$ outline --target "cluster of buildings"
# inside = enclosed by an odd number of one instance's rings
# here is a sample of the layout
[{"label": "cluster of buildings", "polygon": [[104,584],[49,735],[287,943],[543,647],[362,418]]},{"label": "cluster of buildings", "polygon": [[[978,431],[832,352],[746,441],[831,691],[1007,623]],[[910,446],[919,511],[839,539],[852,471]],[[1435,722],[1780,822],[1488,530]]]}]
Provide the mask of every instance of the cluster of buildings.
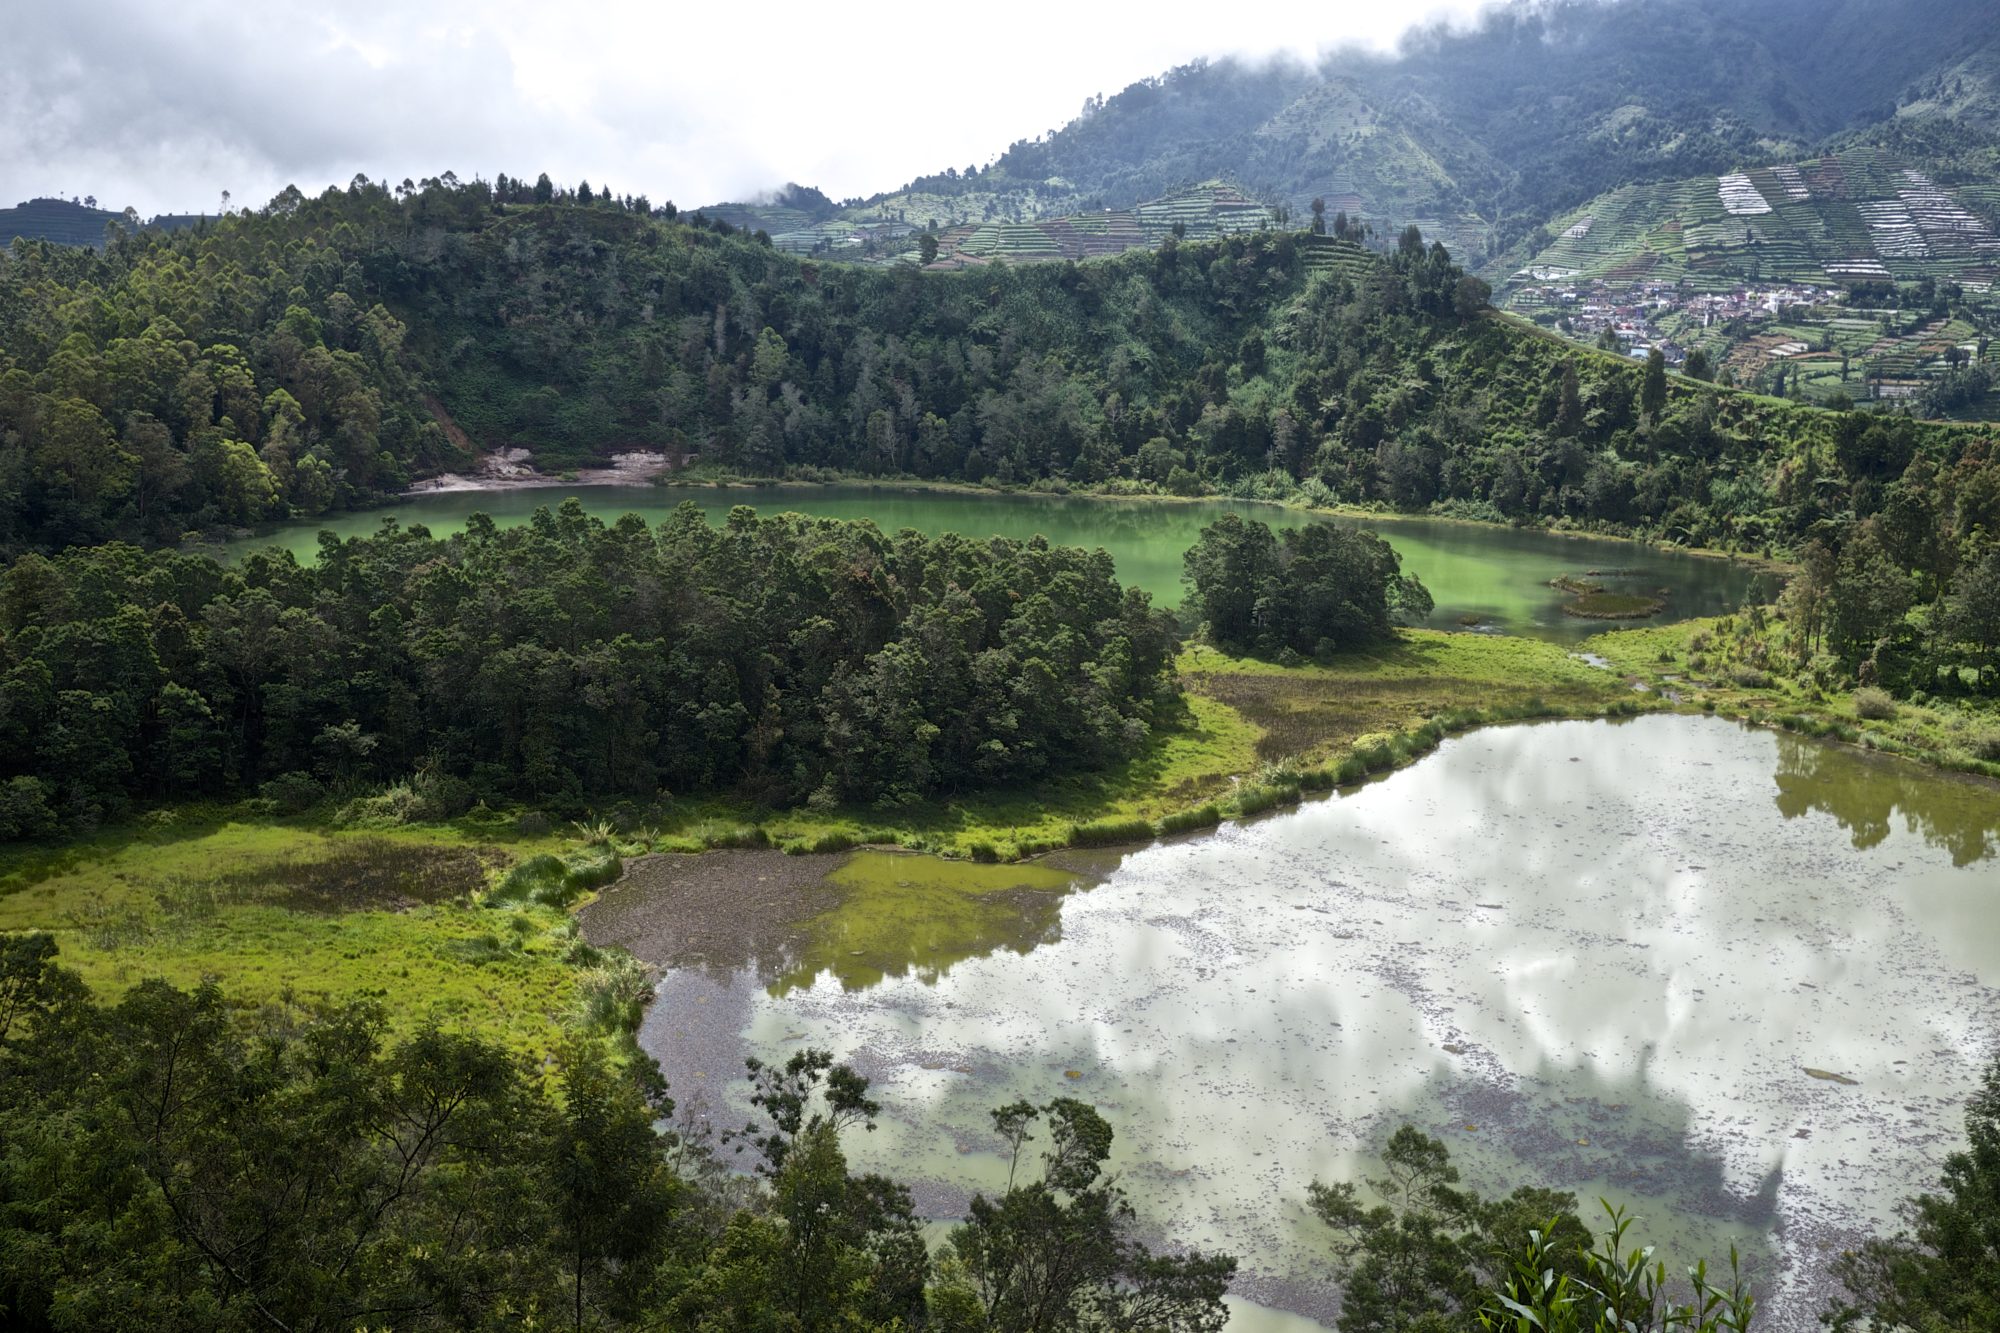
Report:
[{"label": "cluster of buildings", "polygon": [[1632,356],[1644,357],[1656,346],[1672,366],[1684,362],[1688,344],[1698,340],[1705,330],[1737,324],[1740,329],[1778,320],[1788,311],[1836,304],[1842,295],[1837,289],[1790,283],[1746,282],[1726,291],[1692,291],[1675,282],[1612,283],[1601,280],[1565,280],[1553,275],[1536,274],[1537,281],[1515,289],[1506,299],[1510,306],[1539,319],[1554,322],[1571,336],[1586,342],[1599,341],[1609,330]]}]

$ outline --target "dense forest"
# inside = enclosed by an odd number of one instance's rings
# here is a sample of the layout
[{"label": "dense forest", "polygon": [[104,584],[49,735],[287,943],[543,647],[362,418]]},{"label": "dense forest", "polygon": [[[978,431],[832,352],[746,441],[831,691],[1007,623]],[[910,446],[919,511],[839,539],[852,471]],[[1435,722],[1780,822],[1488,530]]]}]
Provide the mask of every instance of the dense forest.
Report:
[{"label": "dense forest", "polygon": [[115,545],[17,559],[0,582],[0,839],[89,827],[135,802],[255,789],[287,811],[369,789],[385,815],[437,820],[487,798],[580,813],[587,802],[724,791],[759,804],[897,803],[973,787],[1024,784],[1129,758],[1181,707],[1169,667],[1177,639],[1172,619],[1117,582],[1106,554],[1031,543],[883,535],[871,525],[736,512],[717,530],[690,504],[655,531],[634,516],[607,527],[571,502],[503,532],[484,520],[446,541],[402,529],[324,546],[309,567],[270,551],[228,568],[209,557]]},{"label": "dense forest", "polygon": [[1485,287],[1412,229],[1382,256],[1331,238],[1267,233],[1111,260],[935,274],[814,264],[631,200],[522,184],[438,181],[396,192],[364,182],[180,234],[127,237],[102,254],[21,243],[0,262],[0,547],[15,554],[116,539],[163,546],[186,533],[362,503],[488,447],[519,443],[556,468],[632,445],[665,450],[712,470],[766,476],[841,473],[1089,488],[1235,494],[1635,533],[1678,543],[1815,555],[1830,571],[1869,569],[1874,609],[1801,640],[1801,657],[1914,689],[1993,692],[1989,549],[2000,524],[2000,448],[1992,430],[1812,409],[1738,393],[1541,336],[1487,310]]},{"label": "dense forest", "polygon": [[[0,938],[0,1316],[19,1330],[501,1329],[674,1329],[702,1333],[1067,1333],[1219,1333],[1236,1261],[1225,1255],[1154,1253],[1137,1239],[1133,1207],[1107,1165],[1114,1131],[1092,1106],[1067,1098],[995,1108],[993,1149],[1011,1162],[1005,1190],[976,1196],[935,1257],[903,1184],[850,1170],[842,1139],[874,1121],[867,1079],[814,1050],[747,1071],[759,1120],[725,1142],[675,1120],[670,1092],[644,1060],[627,1075],[584,1039],[569,1046],[545,1081],[516,1058],[476,1038],[431,1031],[392,1041],[378,1005],[318,1014],[279,1010],[246,1030],[215,983],[187,992],[153,980],[104,1005],[58,963],[48,935]],[[1350,1184],[1301,1183],[1298,1192],[1325,1227],[1326,1269],[1344,1285],[1344,1331],[1657,1328],[1744,1333],[1755,1303],[1718,1269],[1677,1294],[1614,1213],[1600,1232],[1583,1223],[1573,1194],[1528,1185],[1492,1200],[1463,1187],[1444,1143],[1405,1126],[1387,1142],[1372,1205]],[[2000,1314],[1992,1238],[2000,1192],[2000,1065],[1967,1109],[1968,1148],[1947,1159],[1940,1193],[1915,1200],[1913,1234],[1875,1240],[1840,1262],[1848,1297],[1831,1312],[1836,1328],[1981,1328]]]},{"label": "dense forest", "polygon": [[1433,610],[1433,600],[1418,578],[1400,573],[1400,556],[1376,534],[1328,525],[1311,525],[1273,535],[1268,525],[1230,514],[1204,529],[1184,558],[1189,614],[1199,618],[1212,641],[1238,649],[1302,660],[1307,656],[1324,657],[1391,639],[1398,620],[1420,624]]}]

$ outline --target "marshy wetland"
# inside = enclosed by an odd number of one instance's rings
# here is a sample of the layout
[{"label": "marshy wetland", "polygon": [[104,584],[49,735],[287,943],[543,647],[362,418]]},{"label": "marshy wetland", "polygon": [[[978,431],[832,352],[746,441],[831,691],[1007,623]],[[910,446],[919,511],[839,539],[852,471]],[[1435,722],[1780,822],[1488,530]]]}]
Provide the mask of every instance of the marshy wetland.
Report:
[{"label": "marshy wetland", "polygon": [[1958,1141],[1960,1109],[2000,1033],[2000,936],[1987,925],[2000,883],[2000,790],[1853,750],[1710,718],[1662,716],[1498,727],[1450,740],[1419,764],[1321,802],[1190,838],[993,867],[867,850],[837,859],[745,852],[645,859],[582,915],[590,939],[628,946],[664,971],[639,1041],[662,1060],[683,1106],[736,1126],[742,1059],[823,1046],[869,1075],[885,1107],[879,1132],[852,1140],[857,1163],[911,1181],[926,1215],[949,1220],[1004,1171],[985,1113],[1007,1100],[1069,1094],[1096,1103],[1117,1129],[1116,1157],[1154,1234],[1243,1256],[1241,1325],[1285,1328],[1284,1311],[1328,1322],[1338,1306],[1324,1232],[1305,1210],[1305,1183],[1369,1174],[1384,1139],[1404,1121],[1445,1139],[1470,1183],[1490,1193],[1537,1182],[1628,1205],[1675,1263],[1741,1248],[1774,1329],[1814,1327],[1832,1254],[1892,1220],[1894,1204]]}]

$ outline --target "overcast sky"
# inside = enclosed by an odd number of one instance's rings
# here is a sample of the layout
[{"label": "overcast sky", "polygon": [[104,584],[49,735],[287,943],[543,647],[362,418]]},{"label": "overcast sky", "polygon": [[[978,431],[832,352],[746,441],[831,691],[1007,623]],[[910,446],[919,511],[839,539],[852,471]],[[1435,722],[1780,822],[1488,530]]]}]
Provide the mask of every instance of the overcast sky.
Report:
[{"label": "overcast sky", "polygon": [[97,196],[102,207],[211,212],[226,188],[234,206],[261,205],[288,182],[314,194],[361,171],[376,179],[549,173],[564,184],[580,178],[688,206],[739,199],[794,179],[838,197],[893,189],[927,171],[989,161],[1017,138],[1032,138],[1074,118],[1085,100],[1200,56],[1304,54],[1353,41],[1385,48],[1413,21],[1474,13],[1480,0],[1156,1],[1018,0],[999,6],[942,2],[905,4],[606,0],[12,0],[0,57],[0,207],[34,195]]}]

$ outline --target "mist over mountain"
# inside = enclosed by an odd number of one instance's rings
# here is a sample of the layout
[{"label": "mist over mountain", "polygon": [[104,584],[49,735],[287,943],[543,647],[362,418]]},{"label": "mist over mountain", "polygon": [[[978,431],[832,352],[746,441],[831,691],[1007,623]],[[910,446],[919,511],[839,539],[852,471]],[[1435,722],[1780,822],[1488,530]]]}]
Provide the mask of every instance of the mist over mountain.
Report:
[{"label": "mist over mountain", "polygon": [[1525,0],[1491,9],[1474,25],[1437,24],[1411,32],[1392,56],[1345,47],[1317,61],[1223,59],[1191,63],[1103,98],[1055,134],[1017,141],[984,170],[924,177],[881,201],[928,193],[977,199],[1027,191],[1056,203],[1127,207],[1212,178],[1230,181],[1253,195],[1302,215],[1312,200],[1398,225],[1415,220],[1475,260],[1502,250],[1550,217],[1620,185],[1713,173],[1805,155],[1830,138],[1904,119],[1949,117],[1970,130],[1995,122],[1996,7],[1978,0],[1805,3],[1801,0],[1667,0]]}]

